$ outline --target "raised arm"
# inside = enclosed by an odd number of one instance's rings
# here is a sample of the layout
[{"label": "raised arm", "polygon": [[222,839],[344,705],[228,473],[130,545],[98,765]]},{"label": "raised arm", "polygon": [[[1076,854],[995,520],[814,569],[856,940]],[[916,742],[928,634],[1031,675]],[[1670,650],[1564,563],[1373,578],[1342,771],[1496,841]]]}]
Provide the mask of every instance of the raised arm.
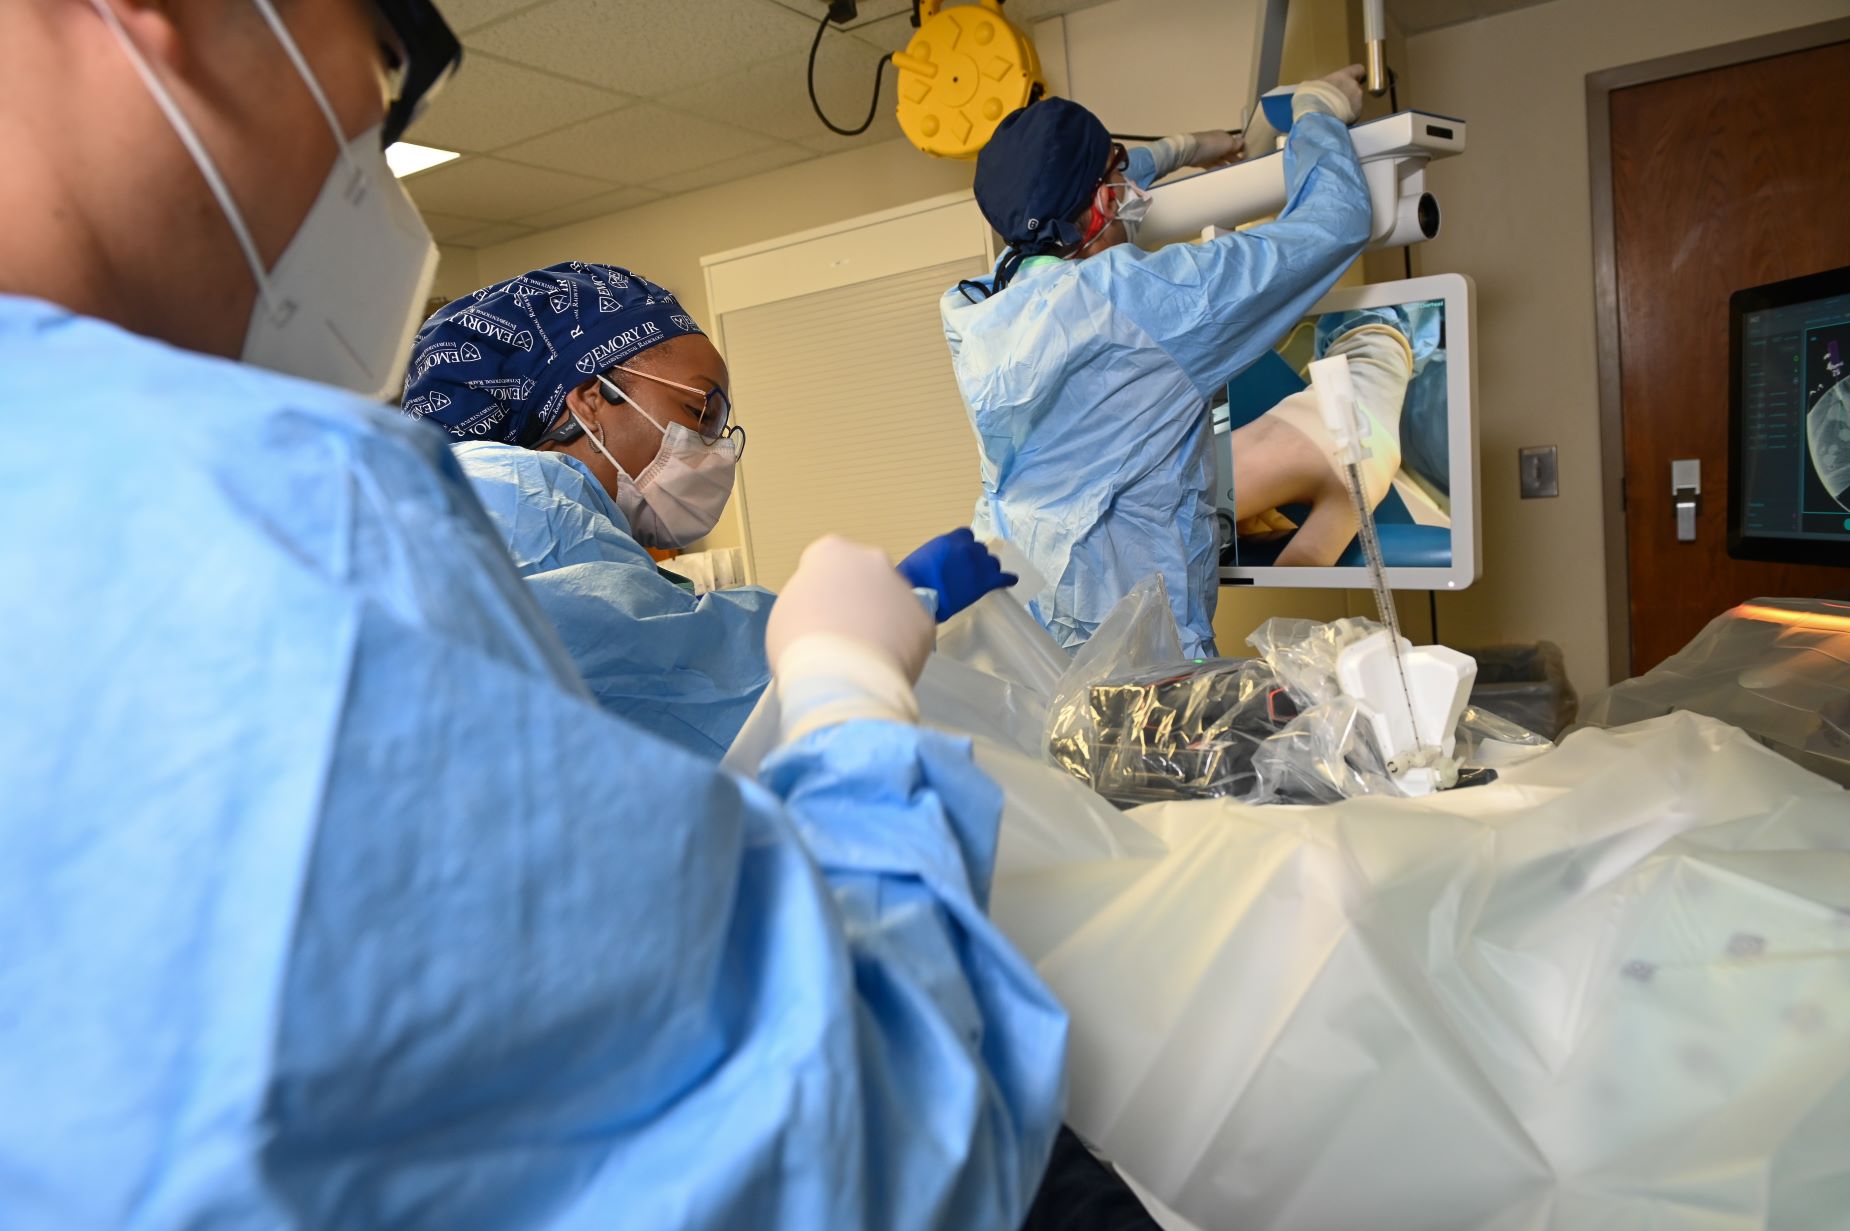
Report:
[{"label": "raised arm", "polygon": [[1205,397],[1272,346],[1335,282],[1367,243],[1371,219],[1368,191],[1343,122],[1329,114],[1307,111],[1294,123],[1283,154],[1289,197],[1276,220],[1201,243],[1174,243],[1147,254],[1125,245],[1086,263],[1081,276],[1116,282],[1110,297],[1179,363]]},{"label": "raised arm", "polygon": [[1201,132],[1171,135],[1146,146],[1138,146],[1128,151],[1129,166],[1124,174],[1145,189],[1158,180],[1185,166],[1209,168],[1230,164],[1240,158],[1246,148],[1241,136],[1237,133],[1209,130]]}]

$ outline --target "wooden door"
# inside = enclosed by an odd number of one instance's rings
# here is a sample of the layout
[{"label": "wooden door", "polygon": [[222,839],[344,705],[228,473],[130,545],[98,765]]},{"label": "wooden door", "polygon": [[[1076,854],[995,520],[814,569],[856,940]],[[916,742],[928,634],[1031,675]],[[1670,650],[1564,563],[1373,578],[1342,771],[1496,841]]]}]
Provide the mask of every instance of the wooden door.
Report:
[{"label": "wooden door", "polygon": [[[1850,590],[1850,570],[1735,561],[1726,550],[1729,345],[1728,298],[1736,290],[1850,264],[1850,160],[1844,145],[1850,126],[1850,41],[1615,90],[1609,95],[1613,218],[1623,425],[1632,669],[1642,673],[1682,647],[1716,614],[1751,597],[1805,596]],[[1702,494],[1695,542],[1676,540],[1670,462],[1684,458],[1701,459]]]}]

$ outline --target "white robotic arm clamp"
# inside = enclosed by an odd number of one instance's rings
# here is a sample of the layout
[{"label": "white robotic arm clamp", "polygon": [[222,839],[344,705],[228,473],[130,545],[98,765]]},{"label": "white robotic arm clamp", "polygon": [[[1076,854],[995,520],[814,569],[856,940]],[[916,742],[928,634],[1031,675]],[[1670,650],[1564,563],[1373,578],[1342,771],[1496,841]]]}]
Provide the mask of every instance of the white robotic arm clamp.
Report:
[{"label": "white robotic arm clamp", "polygon": [[1475,681],[1478,666],[1473,658],[1444,646],[1417,646],[1385,629],[1344,648],[1337,659],[1336,679],[1343,693],[1352,699],[1371,731],[1395,784],[1408,796],[1421,796],[1452,787],[1457,781],[1459,765],[1456,750],[1456,730]]}]

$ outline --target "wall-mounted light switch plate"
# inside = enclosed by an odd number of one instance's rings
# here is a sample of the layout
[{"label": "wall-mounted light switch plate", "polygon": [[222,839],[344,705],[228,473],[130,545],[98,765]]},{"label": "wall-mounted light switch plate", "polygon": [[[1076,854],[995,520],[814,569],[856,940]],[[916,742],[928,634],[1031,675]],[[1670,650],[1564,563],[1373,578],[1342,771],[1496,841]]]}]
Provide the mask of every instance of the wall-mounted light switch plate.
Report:
[{"label": "wall-mounted light switch plate", "polygon": [[1553,498],[1559,496],[1557,446],[1534,446],[1520,449],[1519,456],[1521,499]]}]

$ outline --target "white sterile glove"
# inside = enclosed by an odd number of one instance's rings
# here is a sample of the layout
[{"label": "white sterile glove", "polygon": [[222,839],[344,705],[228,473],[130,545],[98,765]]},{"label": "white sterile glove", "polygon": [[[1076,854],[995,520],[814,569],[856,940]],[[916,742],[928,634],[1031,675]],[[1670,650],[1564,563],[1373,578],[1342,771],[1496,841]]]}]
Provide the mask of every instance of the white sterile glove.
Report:
[{"label": "white sterile glove", "polygon": [[1173,135],[1161,139],[1149,147],[1156,169],[1156,178],[1160,179],[1184,165],[1207,169],[1231,164],[1240,160],[1245,148],[1242,135],[1216,130]]},{"label": "white sterile glove", "polygon": [[1224,131],[1210,130],[1191,134],[1195,145],[1192,156],[1185,160],[1187,165],[1203,168],[1212,168],[1231,164],[1240,160],[1244,153],[1244,140],[1243,135]]},{"label": "white sterile glove", "polygon": [[935,624],[883,552],[828,535],[806,548],[797,570],[778,597],[767,626],[766,646],[781,708],[784,739],[791,741],[818,729],[854,719],[873,718],[909,723],[917,720],[917,704],[912,689],[932,648]]},{"label": "white sterile glove", "polygon": [[1292,96],[1293,120],[1313,111],[1329,114],[1347,124],[1353,123],[1359,116],[1362,104],[1365,69],[1356,63],[1320,79],[1305,82],[1295,87]]}]

